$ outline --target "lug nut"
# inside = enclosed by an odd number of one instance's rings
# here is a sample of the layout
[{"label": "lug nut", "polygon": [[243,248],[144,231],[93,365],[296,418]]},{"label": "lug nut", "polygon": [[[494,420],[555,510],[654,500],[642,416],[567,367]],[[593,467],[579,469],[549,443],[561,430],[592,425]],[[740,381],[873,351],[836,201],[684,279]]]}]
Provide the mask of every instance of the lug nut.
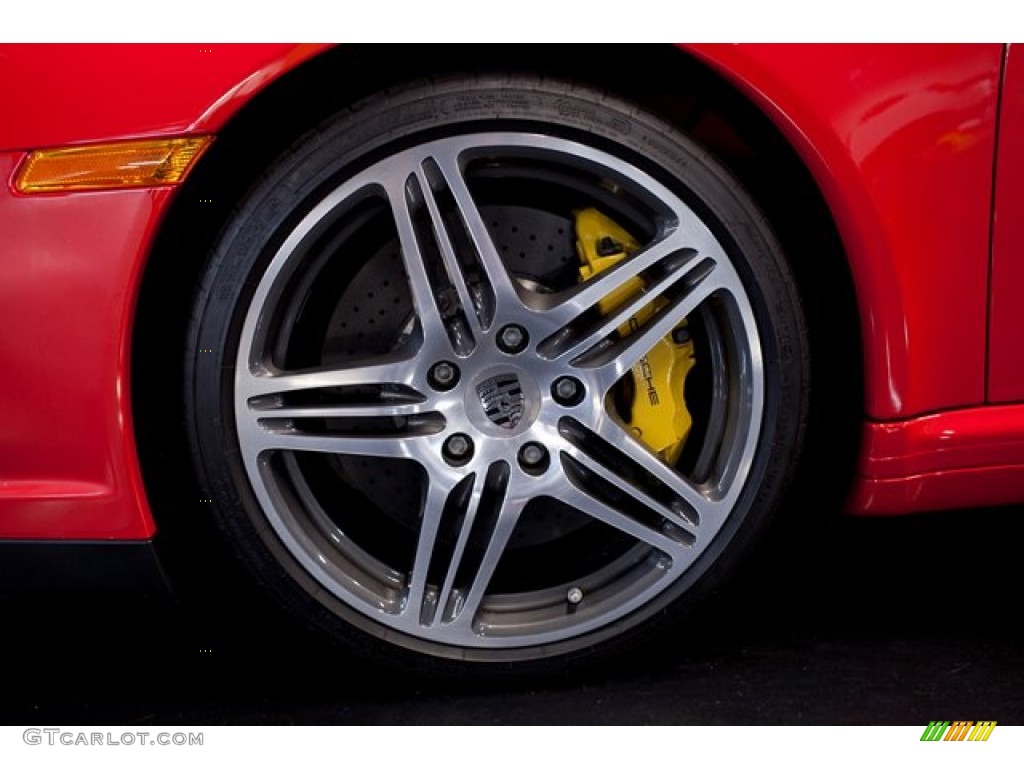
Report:
[{"label": "lug nut", "polygon": [[459,370],[454,364],[446,361],[441,361],[432,366],[428,374],[428,381],[433,388],[444,391],[453,388],[457,383],[459,379]]},{"label": "lug nut", "polygon": [[472,456],[473,452],[473,444],[470,437],[461,433],[457,433],[448,437],[443,446],[443,453],[446,461],[454,466],[459,466],[468,462]]},{"label": "lug nut", "polygon": [[523,470],[531,474],[542,474],[547,468],[549,464],[549,456],[545,447],[539,443],[533,442],[524,444],[519,452],[519,461]]},{"label": "lug nut", "polygon": [[500,349],[507,353],[517,353],[524,349],[528,341],[528,335],[526,331],[523,327],[512,324],[504,327],[499,331],[497,342]]},{"label": "lug nut", "polygon": [[584,389],[582,384],[579,380],[567,376],[558,378],[552,385],[552,394],[555,400],[560,404],[566,406],[572,406],[577,404],[582,401],[584,394]]},{"label": "lug nut", "polygon": [[533,466],[539,463],[543,460],[544,454],[543,448],[535,444],[530,444],[525,446],[521,455],[523,463]]},{"label": "lug nut", "polygon": [[672,340],[678,345],[682,345],[687,343],[692,339],[689,330],[684,327],[678,327],[672,331]]}]

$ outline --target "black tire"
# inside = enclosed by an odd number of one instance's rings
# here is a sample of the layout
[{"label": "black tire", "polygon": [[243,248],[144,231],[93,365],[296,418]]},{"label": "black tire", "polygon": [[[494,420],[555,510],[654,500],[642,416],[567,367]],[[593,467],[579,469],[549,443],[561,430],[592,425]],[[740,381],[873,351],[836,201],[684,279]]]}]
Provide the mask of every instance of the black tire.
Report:
[{"label": "black tire", "polygon": [[[297,615],[361,655],[410,668],[445,673],[540,673],[595,662],[652,635],[726,577],[779,505],[799,456],[808,403],[808,346],[794,280],[767,223],[738,184],[706,151],[662,121],[617,98],[575,85],[525,77],[483,76],[418,84],[370,99],[331,119],[288,149],[242,202],[211,255],[195,303],[186,368],[185,398],[196,470],[224,536],[256,579]],[[637,390],[619,382],[604,394],[616,365],[627,371],[686,314],[698,362],[684,392],[695,424],[672,468],[649,445],[624,433]],[[642,246],[623,265],[655,253],[640,273],[647,293],[627,290],[630,309],[652,313],[627,335],[608,319],[618,311],[575,285],[579,265],[571,226],[580,207],[595,207],[631,231]],[[581,384],[583,403],[551,395],[552,379],[569,373]],[[510,351],[497,329],[511,319],[528,331],[523,352]],[[323,379],[277,379],[278,374],[315,369],[347,372]],[[393,208],[411,211],[403,252]],[[405,360],[368,370],[365,360],[383,355]],[[595,279],[596,291],[616,280],[614,270]],[[476,215],[492,234],[486,239],[473,229]],[[454,371],[430,367],[434,361],[453,362]],[[448,263],[439,229],[453,246]],[[544,444],[524,459],[527,442]],[[568,300],[585,310],[570,317]],[[464,178],[472,197],[460,198]]]}]

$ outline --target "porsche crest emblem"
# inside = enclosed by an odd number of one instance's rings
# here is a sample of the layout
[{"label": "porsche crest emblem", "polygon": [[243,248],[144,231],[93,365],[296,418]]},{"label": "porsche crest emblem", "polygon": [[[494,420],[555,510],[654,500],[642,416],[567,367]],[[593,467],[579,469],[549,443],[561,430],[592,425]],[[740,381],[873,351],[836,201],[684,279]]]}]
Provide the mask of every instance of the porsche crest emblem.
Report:
[{"label": "porsche crest emblem", "polygon": [[485,413],[494,424],[507,429],[514,429],[522,419],[524,411],[524,395],[519,379],[514,373],[504,373],[492,377],[484,381],[477,386],[477,393]]}]

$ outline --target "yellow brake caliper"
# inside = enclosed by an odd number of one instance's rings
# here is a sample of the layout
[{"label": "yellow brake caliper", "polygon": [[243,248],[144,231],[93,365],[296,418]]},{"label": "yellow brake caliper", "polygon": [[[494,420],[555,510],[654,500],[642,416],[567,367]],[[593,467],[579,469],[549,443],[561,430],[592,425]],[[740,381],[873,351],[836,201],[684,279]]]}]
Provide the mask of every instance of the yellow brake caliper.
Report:
[{"label": "yellow brake caliper", "polygon": [[[627,424],[638,438],[670,464],[674,464],[681,452],[692,425],[684,394],[686,376],[695,365],[694,346],[687,332],[685,318],[667,335],[656,343],[630,371],[633,386],[624,391],[632,393],[623,414]],[[575,212],[576,242],[580,263],[580,279],[585,281],[614,265],[640,248],[633,237],[615,222],[595,209],[589,208]],[[598,310],[604,314],[612,312],[633,298],[646,287],[642,278],[636,276],[598,302]],[[659,297],[634,314],[617,331],[623,338],[636,331],[667,301]]]}]

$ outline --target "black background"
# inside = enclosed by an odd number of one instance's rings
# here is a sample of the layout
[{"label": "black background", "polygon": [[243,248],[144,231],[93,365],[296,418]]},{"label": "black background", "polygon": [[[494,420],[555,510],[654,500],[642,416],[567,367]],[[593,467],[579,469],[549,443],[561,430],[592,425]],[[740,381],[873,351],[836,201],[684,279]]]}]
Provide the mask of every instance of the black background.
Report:
[{"label": "black background", "polygon": [[1020,627],[1024,507],[879,519],[844,519],[809,533],[781,530],[766,541],[734,582],[655,649],[577,677],[515,683],[459,683],[422,680],[372,667],[331,647],[274,627],[258,632],[234,630],[160,595],[23,595],[0,599],[5,677],[0,694],[0,721],[23,725],[301,724],[860,724],[925,725],[931,719],[997,720],[1000,724],[1024,724],[1024,631]]}]

